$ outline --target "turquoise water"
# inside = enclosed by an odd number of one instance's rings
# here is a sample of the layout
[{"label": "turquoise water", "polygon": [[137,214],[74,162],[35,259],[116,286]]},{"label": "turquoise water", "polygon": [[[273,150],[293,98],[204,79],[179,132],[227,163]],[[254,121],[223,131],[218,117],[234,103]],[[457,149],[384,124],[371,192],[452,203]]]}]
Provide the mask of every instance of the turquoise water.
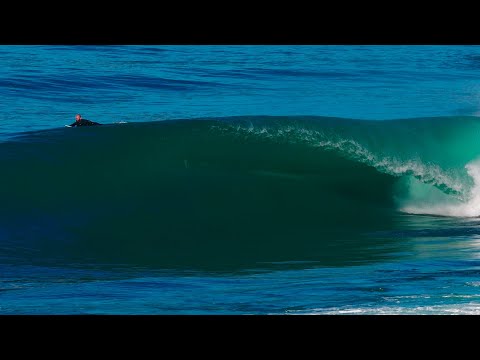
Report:
[{"label": "turquoise water", "polygon": [[[480,159],[479,85],[480,46],[150,46],[0,46],[0,200],[0,314],[475,314],[479,311]],[[77,113],[104,126],[67,129]]]}]

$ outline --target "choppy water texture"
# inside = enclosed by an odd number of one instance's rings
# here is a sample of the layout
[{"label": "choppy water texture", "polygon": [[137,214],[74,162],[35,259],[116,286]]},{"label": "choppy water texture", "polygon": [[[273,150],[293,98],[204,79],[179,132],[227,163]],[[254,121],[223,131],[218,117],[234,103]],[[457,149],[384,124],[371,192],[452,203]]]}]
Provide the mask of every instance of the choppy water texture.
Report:
[{"label": "choppy water texture", "polygon": [[[480,311],[480,250],[480,125],[478,96],[480,91],[480,46],[152,46],[0,46],[0,314],[475,314]],[[76,113],[103,124],[99,127],[67,128]]]}]

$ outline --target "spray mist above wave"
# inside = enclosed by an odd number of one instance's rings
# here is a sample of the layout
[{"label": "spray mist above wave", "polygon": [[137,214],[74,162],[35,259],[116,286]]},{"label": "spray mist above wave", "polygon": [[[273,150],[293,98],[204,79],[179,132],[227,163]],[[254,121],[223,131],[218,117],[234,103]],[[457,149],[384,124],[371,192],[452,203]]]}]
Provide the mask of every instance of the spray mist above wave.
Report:
[{"label": "spray mist above wave", "polygon": [[359,140],[338,133],[333,129],[310,129],[293,125],[279,127],[259,126],[250,123],[248,127],[237,124],[234,128],[237,136],[247,136],[267,139],[276,142],[283,142],[291,144],[301,144],[329,151],[334,151],[348,159],[373,167],[379,171],[396,177],[411,176],[423,183],[435,186],[443,192],[452,195],[460,200],[469,199],[471,188],[473,184],[462,169],[444,169],[439,165],[432,162],[424,162],[420,156],[413,158],[401,158],[401,154],[394,156],[385,155],[385,148],[368,150],[367,145],[361,144]]}]

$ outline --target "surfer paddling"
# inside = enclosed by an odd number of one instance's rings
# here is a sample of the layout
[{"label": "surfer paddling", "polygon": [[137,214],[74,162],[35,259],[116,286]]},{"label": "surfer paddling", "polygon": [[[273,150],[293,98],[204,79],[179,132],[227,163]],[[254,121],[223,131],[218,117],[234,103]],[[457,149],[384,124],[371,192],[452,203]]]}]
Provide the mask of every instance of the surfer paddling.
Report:
[{"label": "surfer paddling", "polygon": [[73,124],[69,125],[70,127],[83,126],[101,125],[102,124],[85,119],[84,120],[80,114],[76,114],[75,119],[76,120]]}]

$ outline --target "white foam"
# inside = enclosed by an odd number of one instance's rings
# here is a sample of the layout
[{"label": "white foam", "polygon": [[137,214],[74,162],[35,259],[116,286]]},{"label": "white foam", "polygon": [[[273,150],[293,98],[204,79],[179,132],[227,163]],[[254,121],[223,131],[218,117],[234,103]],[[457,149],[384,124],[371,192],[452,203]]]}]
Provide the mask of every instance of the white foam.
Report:
[{"label": "white foam", "polygon": [[417,214],[426,214],[459,217],[476,217],[480,216],[480,159],[478,159],[469,163],[465,166],[468,174],[473,181],[473,185],[468,193],[465,200],[455,203],[422,204],[418,204],[412,203],[404,206],[400,209],[406,213]]},{"label": "white foam", "polygon": [[463,304],[442,305],[420,306],[413,307],[391,306],[369,307],[343,307],[323,308],[298,311],[288,311],[287,314],[304,315],[376,315],[422,315],[432,314],[455,315],[480,315],[480,303],[471,302]]},{"label": "white foam", "polygon": [[[358,142],[352,139],[346,139],[334,134],[326,134],[321,131],[290,126],[276,128],[256,127],[251,123],[248,127],[237,125],[235,129],[238,133],[246,133],[266,138],[282,139],[289,143],[301,143],[329,150],[335,150],[351,159],[373,167],[381,172],[398,177],[407,176],[417,179],[417,184],[412,182],[411,186],[430,186],[432,196],[426,198],[416,196],[413,188],[410,198],[402,199],[399,210],[411,214],[424,214],[448,216],[469,217],[480,216],[480,160],[466,164],[467,175],[473,180],[473,187],[465,177],[465,175],[452,170],[448,171],[433,163],[424,163],[420,158],[405,160],[372,152]],[[449,196],[441,191],[449,191]]]},{"label": "white foam", "polygon": [[[436,196],[426,201],[418,202],[418,199],[404,200],[404,204],[399,210],[412,214],[424,214],[459,217],[480,217],[480,159],[473,160],[464,167],[473,183],[473,187],[457,174],[446,171],[435,164],[425,164],[419,159],[401,160],[386,156],[375,155],[357,142],[350,139],[323,139],[316,142],[316,146],[329,149],[336,149],[356,160],[367,164],[385,173],[396,176],[410,175],[422,183],[448,189],[455,194],[447,196],[438,189],[437,193],[443,196]],[[312,140],[326,137],[319,133],[313,134],[302,129],[304,139],[315,144]]]},{"label": "white foam", "polygon": [[320,140],[316,145],[328,149],[336,149],[356,160],[371,166],[382,172],[399,177],[409,175],[417,179],[419,183],[431,185],[449,190],[453,193],[449,196],[437,189],[432,189],[432,193],[438,195],[429,199],[420,201],[416,198],[410,199],[404,199],[400,211],[412,214],[424,214],[459,217],[475,217],[480,216],[480,159],[470,162],[465,166],[467,173],[473,181],[473,187],[457,174],[445,170],[435,164],[425,164],[419,159],[413,159],[406,161],[386,156],[381,157],[374,154],[355,141],[347,139],[339,140]]},{"label": "white foam", "polygon": [[462,181],[456,176],[441,169],[438,165],[432,164],[425,164],[419,159],[412,159],[407,161],[401,160],[386,156],[381,157],[374,154],[353,140],[343,140],[337,141],[320,141],[317,145],[327,148],[335,148],[349,155],[354,159],[371,166],[382,172],[396,176],[411,175],[425,183],[447,188],[461,196],[466,190]]},{"label": "white foam", "polygon": [[378,157],[353,140],[343,139],[338,141],[322,140],[316,145],[326,148],[337,149],[357,160],[372,166],[378,170],[396,176],[411,175],[421,183],[442,187],[454,192],[453,196],[448,196],[439,190],[436,191],[437,195],[425,201],[425,199],[420,200],[416,198],[410,199],[403,199],[403,204],[400,208],[401,211],[411,214],[423,214],[458,217],[480,217],[480,158],[469,163],[464,167],[473,182],[473,186],[469,186],[460,176],[442,169],[437,164],[425,164],[420,159],[404,161],[388,157]]},{"label": "white foam", "polygon": [[287,126],[280,128],[272,128],[260,127],[256,128],[251,124],[247,127],[237,126],[236,131],[269,138],[283,139],[290,143],[301,143],[330,150],[336,150],[352,159],[373,167],[382,172],[395,176],[411,175],[419,179],[423,182],[448,189],[460,196],[466,192],[465,184],[455,175],[447,172],[434,164],[425,164],[419,159],[411,159],[407,161],[386,156],[380,155],[376,155],[355,140],[343,138],[337,135],[324,133],[316,130]]}]

